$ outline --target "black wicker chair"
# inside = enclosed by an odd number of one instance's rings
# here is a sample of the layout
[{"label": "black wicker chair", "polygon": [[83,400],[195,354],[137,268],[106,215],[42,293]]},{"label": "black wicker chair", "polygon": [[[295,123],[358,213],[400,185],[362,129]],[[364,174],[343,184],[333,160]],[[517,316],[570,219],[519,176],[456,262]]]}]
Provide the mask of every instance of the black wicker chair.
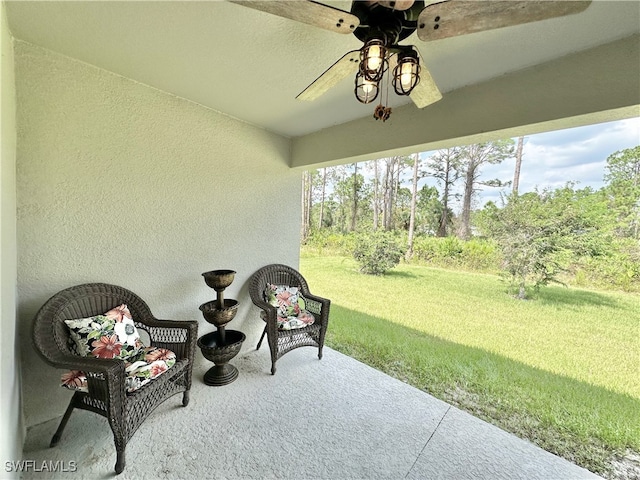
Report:
[{"label": "black wicker chair", "polygon": [[[36,350],[47,363],[57,368],[79,370],[87,373],[88,393],[75,391],[51,443],[51,448],[57,444],[74,408],[85,409],[106,417],[113,432],[117,456],[115,470],[118,475],[124,470],[126,444],[149,414],[160,404],[173,395],[183,392],[182,405],[187,406],[192,379],[192,370],[197,338],[197,321],[156,320],[145,302],[132,292],[119,286],[98,283],[74,286],[59,292],[50,298],[41,308],[34,319],[32,337]],[[137,329],[144,331],[148,334],[153,346],[172,350],[176,355],[176,362],[168,371],[132,393],[125,393],[125,362],[121,360],[79,356],[72,351],[69,330],[63,320],[83,318],[99,315],[123,303],[127,304]]]},{"label": "black wicker chair", "polygon": [[[330,300],[316,296],[311,294],[307,283],[303,276],[296,270],[286,265],[278,264],[271,264],[261,268],[252,275],[249,286],[249,292],[253,303],[263,311],[262,317],[266,324],[257,347],[259,349],[266,334],[271,354],[271,373],[275,375],[277,359],[293,349],[304,346],[311,346],[318,347],[318,358],[322,359],[322,351],[329,318]],[[279,330],[277,323],[277,309],[266,301],[265,292],[267,284],[293,286],[298,287],[306,301],[306,309],[315,316],[315,322],[308,326],[290,330]]]}]

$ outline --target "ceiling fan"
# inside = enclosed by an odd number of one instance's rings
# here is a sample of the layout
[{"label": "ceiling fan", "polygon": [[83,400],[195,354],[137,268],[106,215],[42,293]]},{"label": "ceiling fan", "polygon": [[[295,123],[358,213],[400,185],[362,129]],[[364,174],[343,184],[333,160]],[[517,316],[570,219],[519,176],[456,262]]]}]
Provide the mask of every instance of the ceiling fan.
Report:
[{"label": "ceiling fan", "polygon": [[[285,1],[265,0],[229,0],[234,3],[339,33],[355,35],[365,45],[360,49],[347,52],[295,98],[313,101],[347,76],[355,74],[355,96],[361,103],[369,103],[377,98],[384,75],[387,71],[397,95],[408,95],[419,109],[441,100],[442,95],[426,67],[416,47],[398,43],[416,32],[419,39],[425,42],[543,20],[582,12],[589,6],[592,0],[448,0],[437,2],[418,0],[402,0],[390,1],[374,0],[352,1],[350,13],[312,0]],[[386,120],[391,111],[379,105],[374,114],[375,119]]]}]

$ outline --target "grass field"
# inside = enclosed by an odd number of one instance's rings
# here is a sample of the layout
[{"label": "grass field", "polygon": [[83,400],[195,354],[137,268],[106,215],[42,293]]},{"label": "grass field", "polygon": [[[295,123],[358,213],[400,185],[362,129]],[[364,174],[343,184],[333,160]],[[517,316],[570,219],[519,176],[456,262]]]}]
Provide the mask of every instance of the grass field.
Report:
[{"label": "grass field", "polygon": [[505,293],[505,285],[495,276],[407,265],[401,265],[384,276],[362,275],[352,258],[302,254],[301,269],[316,294],[332,299],[331,321],[327,336],[327,345],[426,391],[595,472],[614,478],[611,459],[640,451],[640,296],[551,286],[541,290],[536,299],[526,301],[516,300]]}]

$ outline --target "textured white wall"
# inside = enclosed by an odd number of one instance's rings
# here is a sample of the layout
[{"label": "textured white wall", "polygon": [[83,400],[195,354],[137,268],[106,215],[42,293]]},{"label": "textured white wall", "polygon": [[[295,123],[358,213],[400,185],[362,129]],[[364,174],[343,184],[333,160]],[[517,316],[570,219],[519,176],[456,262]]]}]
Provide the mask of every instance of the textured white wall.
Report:
[{"label": "textured white wall", "polygon": [[19,460],[22,455],[22,445],[24,436],[20,398],[20,370],[19,353],[16,347],[16,283],[17,279],[16,266],[17,249],[16,234],[16,122],[14,69],[12,40],[6,18],[4,2],[0,2],[0,35],[1,63],[0,71],[1,107],[0,204],[0,313],[2,334],[0,340],[0,439],[0,459],[4,475],[10,475],[5,470],[5,462]]},{"label": "textured white wall", "polygon": [[[246,284],[250,275],[262,265],[277,262],[299,264],[300,173],[289,169],[289,140],[128,79],[23,42],[16,42],[17,116],[18,289],[19,317],[23,338],[26,423],[31,425],[61,414],[70,395],[57,384],[61,371],[53,370],[36,358],[28,341],[31,319],[39,307],[56,291],[75,284],[96,281],[122,285],[141,295],[158,318],[199,319],[200,335],[215,329],[203,320],[198,305],[215,297],[215,292],[206,286],[200,274],[211,269],[230,268],[239,272],[224,296],[240,300],[239,313],[228,327],[248,334],[243,349],[254,348],[263,325],[250,305]],[[198,350],[198,361],[205,361]]]}]

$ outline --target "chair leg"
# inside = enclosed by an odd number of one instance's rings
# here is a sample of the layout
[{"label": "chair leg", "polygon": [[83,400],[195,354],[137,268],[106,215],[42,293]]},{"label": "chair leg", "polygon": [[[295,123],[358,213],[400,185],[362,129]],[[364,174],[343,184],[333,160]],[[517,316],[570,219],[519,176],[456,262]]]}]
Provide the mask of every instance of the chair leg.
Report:
[{"label": "chair leg", "polygon": [[55,433],[50,443],[50,447],[55,447],[58,443],[64,430],[74,408],[74,397],[70,402],[60,423],[58,428]]},{"label": "chair leg", "polygon": [[121,474],[125,467],[125,452],[127,441],[125,434],[127,428],[125,419],[116,415],[112,415],[108,419],[113,434],[114,444],[117,456],[115,467],[115,471],[116,475]]},{"label": "chair leg", "polygon": [[276,371],[276,362],[278,358],[277,351],[277,337],[272,343],[271,338],[272,337],[268,337],[270,350],[271,364],[272,362],[271,370],[271,374],[274,375]]},{"label": "chair leg", "polygon": [[318,356],[319,360],[321,360],[323,355],[323,348],[324,347],[320,346],[318,352]]},{"label": "chair leg", "polygon": [[125,467],[125,451],[123,446],[122,450],[117,450],[117,459],[115,467],[115,472],[117,475],[123,472],[123,471]]},{"label": "chair leg", "polygon": [[256,350],[259,350],[261,346],[263,340],[267,332],[267,329],[266,324],[260,339],[256,348]]},{"label": "chair leg", "polygon": [[182,400],[183,407],[186,407],[189,403],[190,398],[189,393],[190,393],[188,389],[187,391],[184,392],[183,397],[183,402]]}]

